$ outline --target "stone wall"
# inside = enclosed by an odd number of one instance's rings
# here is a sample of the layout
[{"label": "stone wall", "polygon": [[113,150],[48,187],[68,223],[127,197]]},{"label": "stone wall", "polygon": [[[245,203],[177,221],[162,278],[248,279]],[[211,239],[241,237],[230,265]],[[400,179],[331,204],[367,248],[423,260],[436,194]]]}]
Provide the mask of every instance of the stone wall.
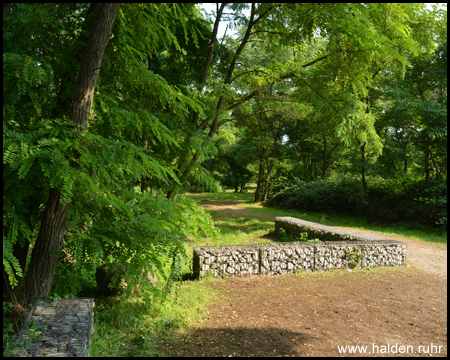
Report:
[{"label": "stone wall", "polygon": [[235,275],[258,275],[260,267],[259,255],[259,251],[258,247],[252,246],[224,246],[220,247],[198,247],[194,249],[193,271],[197,276],[202,277],[210,270],[214,276]]},{"label": "stone wall", "polygon": [[[13,356],[28,357],[43,356],[72,357],[72,356],[81,357],[88,356],[89,352],[92,334],[94,330],[93,322],[93,315],[94,299],[89,298],[67,299],[62,299],[58,301],[48,301],[40,297],[35,303],[20,331],[12,338],[4,353],[12,352]],[[30,340],[30,332],[28,326],[31,322],[35,323],[40,334],[39,338],[31,340],[31,346],[27,346],[26,342]]]},{"label": "stone wall", "polygon": [[350,268],[363,268],[367,266],[401,266],[405,264],[406,254],[406,245],[400,242],[388,240],[371,241],[355,240],[324,243],[317,243],[295,242],[275,244],[264,244],[245,246],[203,247],[195,247],[193,269],[196,277],[203,278],[209,271],[215,276],[230,275],[234,276],[261,275],[273,275],[284,274],[301,270],[308,272],[318,270],[326,270]]},{"label": "stone wall", "polygon": [[277,234],[282,227],[287,233],[298,236],[303,232],[307,232],[310,239],[317,238],[324,242],[292,242],[243,246],[203,247],[194,248],[193,270],[196,277],[200,278],[211,272],[213,276],[236,275],[240,276],[253,275],[271,275],[284,274],[301,270],[308,272],[318,270],[327,270],[349,268],[363,268],[367,266],[401,266],[405,264],[406,258],[406,244],[396,241],[388,240],[372,235],[359,233],[289,217],[276,217],[275,222],[275,227]]}]

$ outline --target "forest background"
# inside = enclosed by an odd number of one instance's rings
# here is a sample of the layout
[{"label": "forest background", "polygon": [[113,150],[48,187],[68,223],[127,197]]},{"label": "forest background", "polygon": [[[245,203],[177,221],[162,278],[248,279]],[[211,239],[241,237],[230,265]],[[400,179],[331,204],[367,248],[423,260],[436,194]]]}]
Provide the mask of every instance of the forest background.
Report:
[{"label": "forest background", "polygon": [[[183,194],[190,192],[216,192],[228,187],[243,192],[250,183],[257,185],[253,201],[310,211],[339,212],[392,224],[408,222],[435,231],[447,231],[447,9],[419,4],[217,4],[214,16],[207,16],[194,4],[8,4],[3,7],[3,288],[8,297],[30,304],[38,297],[52,292],[77,294],[85,275],[101,264],[122,264],[131,284],[142,284],[148,297],[165,297],[179,278],[186,254],[182,240],[188,237],[218,237],[210,216]],[[238,35],[217,37],[219,22],[226,19]],[[141,277],[142,270],[156,273],[165,287],[154,287]]]}]

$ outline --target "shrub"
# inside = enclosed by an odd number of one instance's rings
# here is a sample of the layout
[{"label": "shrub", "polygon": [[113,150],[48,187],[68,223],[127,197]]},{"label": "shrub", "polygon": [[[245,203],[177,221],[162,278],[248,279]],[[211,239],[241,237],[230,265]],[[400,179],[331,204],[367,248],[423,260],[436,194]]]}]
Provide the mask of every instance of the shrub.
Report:
[{"label": "shrub", "polygon": [[330,179],[307,182],[303,182],[287,188],[273,195],[266,203],[270,206],[280,206],[280,207],[311,211],[322,211],[334,213],[344,213],[358,215],[367,213],[366,204],[366,200],[358,181],[355,177],[341,176],[343,177]]},{"label": "shrub", "polygon": [[[410,222],[421,225],[447,228],[447,185],[437,181],[414,181],[402,178],[396,179],[385,179],[378,177],[367,178],[368,195],[363,192],[360,178],[356,176],[341,176],[324,180],[301,182],[278,192],[268,199],[267,205],[306,211],[323,212],[363,216],[370,216],[379,222],[384,223]],[[373,214],[369,208],[368,197],[369,195],[373,205]]]}]

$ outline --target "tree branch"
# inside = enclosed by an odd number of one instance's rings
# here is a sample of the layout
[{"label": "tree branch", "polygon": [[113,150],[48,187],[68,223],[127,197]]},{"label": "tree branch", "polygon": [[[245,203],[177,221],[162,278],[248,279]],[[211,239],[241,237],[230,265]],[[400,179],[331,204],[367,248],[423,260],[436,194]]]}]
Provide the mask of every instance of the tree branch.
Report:
[{"label": "tree branch", "polygon": [[329,53],[331,54],[328,54],[311,62],[307,64],[302,65],[303,68],[310,66],[320,61],[325,59],[333,54],[334,53]]},{"label": "tree branch", "polygon": [[[200,88],[203,88],[206,83],[206,81],[212,60],[214,49],[214,45],[217,36],[218,28],[223,11],[227,3],[222,3],[221,7],[218,9],[212,35],[206,62],[202,76],[200,82]],[[199,114],[198,112],[193,113],[192,123],[197,126],[197,122]]]},{"label": "tree branch", "polygon": [[291,114],[281,110],[271,109],[266,109],[251,114],[243,115],[238,116],[230,119],[225,119],[220,122],[220,125],[222,125],[227,122],[233,121],[238,119],[252,117],[256,115],[258,115],[262,113],[272,112],[284,114],[287,117],[291,117],[289,118],[295,117]]},{"label": "tree branch", "polygon": [[257,91],[253,91],[253,92],[249,94],[249,95],[244,98],[233,104],[228,106],[227,109],[227,110],[231,110],[234,109],[239,106],[243,103],[251,99],[258,93]]},{"label": "tree branch", "polygon": [[304,81],[307,86],[315,93],[320,96],[323,100],[330,104],[333,108],[333,109],[337,110],[336,109],[332,103],[317,91],[310,86],[306,81]]},{"label": "tree branch", "polygon": [[211,117],[207,117],[197,128],[197,132],[198,131],[202,130],[211,119]]},{"label": "tree branch", "polygon": [[272,4],[267,10],[267,11],[262,14],[255,20],[251,26],[252,27],[259,21],[267,15],[276,5]]},{"label": "tree branch", "polygon": [[291,34],[278,32],[273,31],[263,30],[256,30],[258,31],[254,31],[249,35],[253,35],[257,33],[264,33],[275,34],[284,36],[288,36]]}]

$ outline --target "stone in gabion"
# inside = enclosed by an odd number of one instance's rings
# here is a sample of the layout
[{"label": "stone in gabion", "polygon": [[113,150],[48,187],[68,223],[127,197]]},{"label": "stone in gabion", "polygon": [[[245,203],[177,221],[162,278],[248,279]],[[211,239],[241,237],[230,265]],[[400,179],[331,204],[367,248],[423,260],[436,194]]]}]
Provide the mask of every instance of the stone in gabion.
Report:
[{"label": "stone in gabion", "polygon": [[[5,351],[12,351],[14,356],[24,357],[37,356],[81,357],[88,356],[91,342],[91,337],[94,330],[93,311],[94,305],[94,299],[87,298],[69,299],[62,299],[58,301],[51,301],[40,298],[37,299],[20,331],[12,338]],[[30,339],[29,333],[29,328],[25,325],[31,322],[35,323],[40,334],[38,338],[32,340],[31,347],[26,346],[26,339]],[[20,347],[14,346],[15,343],[20,345]]]},{"label": "stone in gabion", "polygon": [[[351,264],[358,267],[373,266],[401,266],[405,264],[406,252],[406,245],[399,242],[386,240],[370,241],[353,240],[349,241],[340,241],[321,243],[312,243],[298,242],[278,244],[269,244],[247,246],[207,247],[199,247],[194,250],[194,273],[198,278],[206,275],[208,271],[213,271],[214,276],[232,275],[236,276],[261,275],[273,275],[302,270],[307,272],[311,271],[350,268]],[[356,256],[360,257],[358,264]]]}]

